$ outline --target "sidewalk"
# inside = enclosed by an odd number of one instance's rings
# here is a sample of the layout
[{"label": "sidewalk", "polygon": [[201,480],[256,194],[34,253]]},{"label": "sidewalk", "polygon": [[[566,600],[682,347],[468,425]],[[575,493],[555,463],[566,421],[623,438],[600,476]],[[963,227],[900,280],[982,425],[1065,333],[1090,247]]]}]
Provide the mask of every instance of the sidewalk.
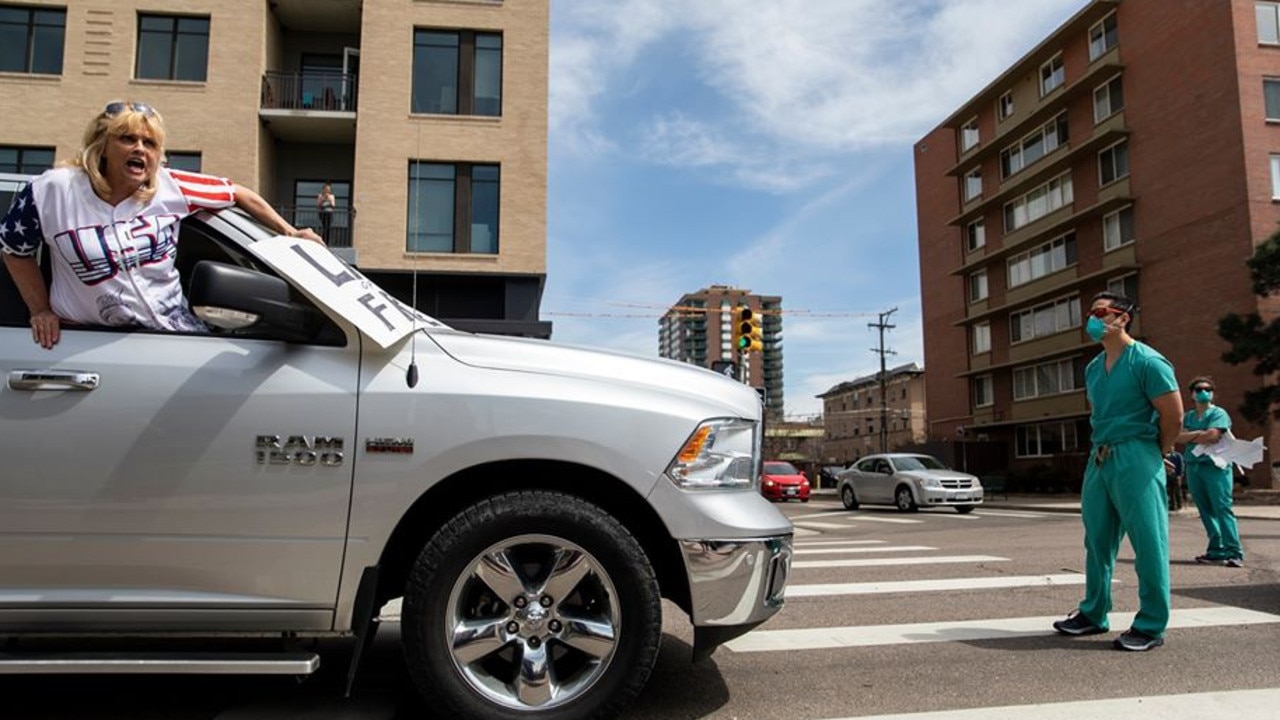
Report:
[{"label": "sidewalk", "polygon": [[[1009,494],[997,493],[984,498],[983,507],[1049,512],[1080,513],[1080,499],[1078,495],[1060,494]],[[1237,498],[1233,506],[1234,513],[1238,519],[1271,520],[1280,521],[1280,504],[1257,504],[1266,501],[1245,495]],[[812,490],[814,496],[836,498],[836,491],[830,488]],[[1195,505],[1189,502],[1182,511],[1174,511],[1179,514],[1196,515]]]}]

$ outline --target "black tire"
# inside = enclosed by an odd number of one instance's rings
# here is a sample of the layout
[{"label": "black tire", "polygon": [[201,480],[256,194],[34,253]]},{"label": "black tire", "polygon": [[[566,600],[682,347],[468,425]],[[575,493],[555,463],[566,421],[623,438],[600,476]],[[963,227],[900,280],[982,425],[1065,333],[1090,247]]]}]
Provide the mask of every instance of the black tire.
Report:
[{"label": "black tire", "polygon": [[859,508],[859,503],[855,493],[851,485],[844,485],[841,489],[841,498],[844,508],[848,510],[855,510]]},{"label": "black tire", "polygon": [[583,720],[615,716],[645,686],[656,659],[661,637],[660,595],[656,576],[641,546],[623,525],[599,507],[562,492],[528,491],[498,495],[466,509],[443,527],[426,543],[410,572],[405,590],[402,617],[402,643],[410,676],[434,717],[506,720]]},{"label": "black tire", "polygon": [[964,505],[962,506],[955,506],[956,512],[960,514],[966,514],[970,513],[974,510],[974,506],[970,505]]},{"label": "black tire", "polygon": [[917,512],[918,506],[913,496],[910,488],[906,485],[899,485],[895,491],[895,505],[900,512]]}]

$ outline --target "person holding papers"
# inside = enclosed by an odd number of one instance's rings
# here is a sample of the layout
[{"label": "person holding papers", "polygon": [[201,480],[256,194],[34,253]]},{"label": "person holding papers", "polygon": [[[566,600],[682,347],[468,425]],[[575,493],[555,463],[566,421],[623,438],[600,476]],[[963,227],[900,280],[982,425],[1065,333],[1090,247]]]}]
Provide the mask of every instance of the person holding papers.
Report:
[{"label": "person holding papers", "polygon": [[1195,406],[1184,414],[1182,430],[1176,439],[1185,445],[1183,454],[1188,487],[1208,537],[1208,549],[1194,559],[1199,563],[1243,568],[1243,555],[1237,523],[1233,510],[1233,471],[1231,462],[1219,467],[1210,454],[1194,452],[1197,446],[1212,446],[1230,434],[1231,420],[1225,409],[1213,404],[1214,384],[1210,378],[1203,376],[1195,378],[1188,386]]}]

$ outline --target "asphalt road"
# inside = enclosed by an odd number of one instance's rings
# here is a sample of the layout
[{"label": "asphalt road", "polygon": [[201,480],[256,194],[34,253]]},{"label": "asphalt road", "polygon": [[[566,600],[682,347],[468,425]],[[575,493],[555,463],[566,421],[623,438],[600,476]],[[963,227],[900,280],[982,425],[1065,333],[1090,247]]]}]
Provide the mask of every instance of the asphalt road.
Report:
[{"label": "asphalt road", "polygon": [[[832,497],[813,501],[783,508],[797,523],[797,551],[785,610],[758,630],[721,648],[708,662],[690,663],[691,631],[682,613],[668,606],[663,649],[647,689],[623,715],[626,720],[717,718],[744,720],[812,720],[923,713],[930,718],[1079,718],[1128,716],[1170,718],[1275,718],[1280,699],[1276,646],[1280,638],[1280,521],[1241,520],[1248,565],[1241,569],[1197,565],[1190,559],[1203,550],[1203,531],[1192,513],[1171,517],[1174,619],[1165,646],[1144,654],[1113,651],[1111,641],[1137,607],[1131,552],[1125,544],[1115,575],[1113,633],[1083,638],[1056,637],[1048,623],[1073,609],[1084,589],[1079,515],[986,507],[964,517],[946,509],[905,515],[886,508],[845,512]],[[341,699],[342,647],[329,657],[319,673],[303,682],[276,678],[194,677],[0,677],[5,719],[135,720],[382,720],[426,717],[405,684],[394,623],[384,625],[353,699]]]}]

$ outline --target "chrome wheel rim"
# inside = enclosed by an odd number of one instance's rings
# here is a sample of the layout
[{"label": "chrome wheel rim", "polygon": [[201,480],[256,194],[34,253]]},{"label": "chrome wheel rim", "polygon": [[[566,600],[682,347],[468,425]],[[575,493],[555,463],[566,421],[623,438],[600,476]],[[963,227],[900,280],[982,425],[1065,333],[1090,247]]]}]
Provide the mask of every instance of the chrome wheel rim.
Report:
[{"label": "chrome wheel rim", "polygon": [[513,537],[493,545],[472,559],[456,580],[450,594],[445,631],[455,669],[475,692],[503,707],[521,710],[545,709],[559,706],[581,695],[599,680],[609,667],[620,637],[621,617],[615,586],[597,559],[581,547],[560,537],[538,534]]}]

